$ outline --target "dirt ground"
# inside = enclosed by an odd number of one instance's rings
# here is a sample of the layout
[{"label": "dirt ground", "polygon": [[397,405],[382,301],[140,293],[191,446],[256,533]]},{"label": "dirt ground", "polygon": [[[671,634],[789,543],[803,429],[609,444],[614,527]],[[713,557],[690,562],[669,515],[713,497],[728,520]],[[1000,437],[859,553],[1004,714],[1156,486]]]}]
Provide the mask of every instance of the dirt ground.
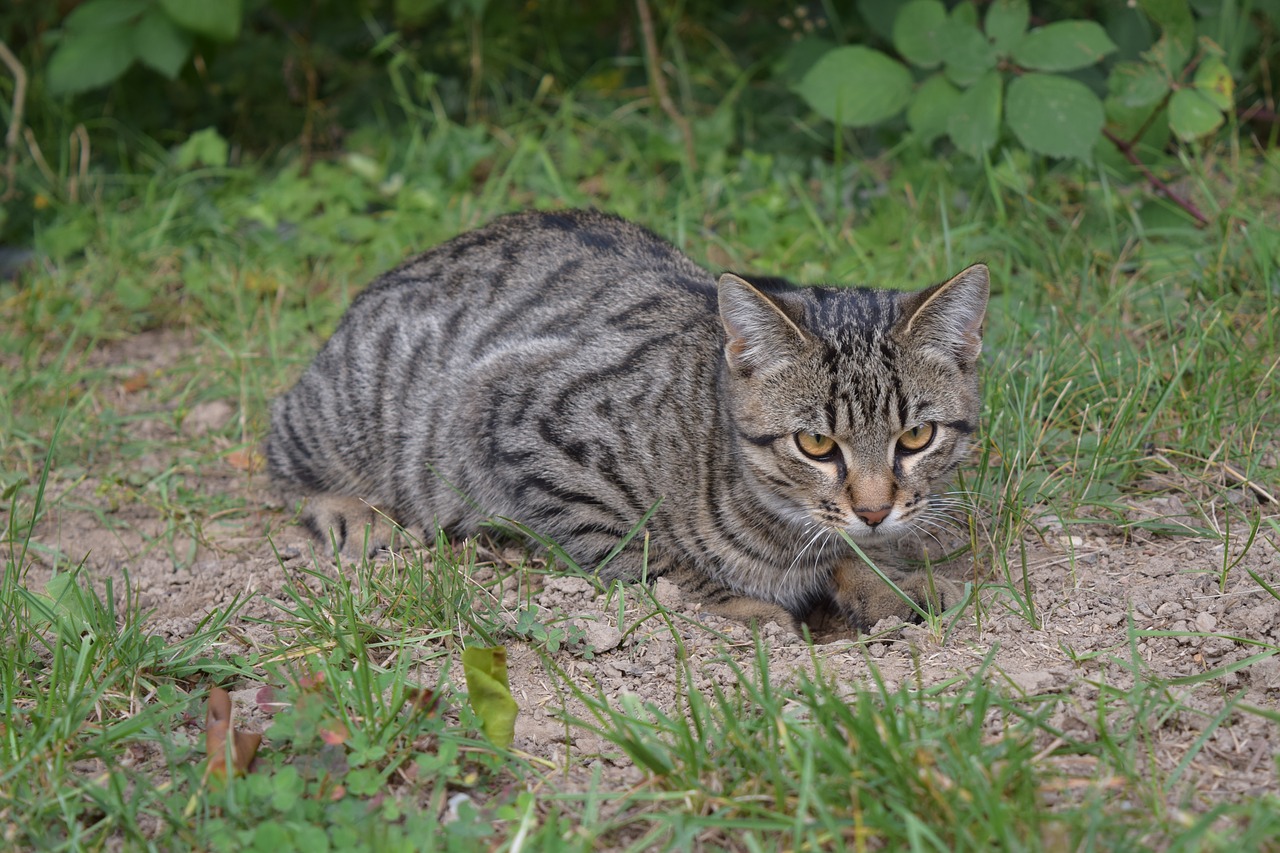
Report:
[{"label": "dirt ground", "polygon": [[[1096,524],[1061,525],[1044,516],[1025,538],[1028,577],[1038,628],[1018,611],[1001,577],[984,585],[980,621],[971,606],[943,641],[916,626],[893,630],[867,644],[843,637],[816,646],[822,667],[852,689],[867,682],[871,662],[890,685],[921,679],[930,684],[973,672],[995,650],[987,678],[1012,695],[1065,694],[1052,723],[1074,739],[1096,738],[1096,706],[1104,684],[1123,692],[1148,675],[1174,679],[1225,667],[1280,644],[1280,603],[1249,577],[1248,570],[1280,589],[1280,562],[1274,529],[1266,526],[1245,552],[1245,530],[1212,539]],[[268,492],[263,474],[246,474],[233,453],[215,467],[204,467],[193,486],[201,493],[243,503],[244,511],[204,523],[204,539],[188,562],[145,542],[169,523],[160,511],[140,505],[109,506],[91,472],[53,505],[36,530],[37,562],[26,577],[29,587],[40,590],[50,575],[52,550],[84,564],[96,584],[127,573],[152,630],[172,640],[192,634],[205,614],[247,593],[253,596],[238,620],[238,635],[270,646],[273,630],[250,619],[275,619],[293,555],[307,554],[305,536]],[[677,651],[669,628],[659,619],[623,636],[645,609],[644,596],[632,595],[621,626],[617,608],[582,577],[549,576],[532,600],[547,612],[557,611],[583,631],[594,652],[588,658],[580,648],[560,651],[555,660],[568,676],[612,699],[625,692],[666,705],[672,700]],[[1276,725],[1253,713],[1234,709],[1198,751],[1170,795],[1201,809],[1223,800],[1279,791],[1276,760],[1280,739]],[[537,652],[515,640],[508,641],[511,687],[520,707],[514,748],[563,764],[602,767],[607,785],[621,791],[641,777],[624,758],[599,758],[606,745],[589,733],[574,730],[570,744],[555,711],[561,701]],[[1252,663],[1203,682],[1168,687],[1184,704],[1180,712],[1146,721],[1152,774],[1169,774],[1183,759],[1229,700],[1280,712],[1280,656]],[[749,628],[699,611],[668,583],[658,582],[657,598],[689,619],[675,622],[703,683],[729,685],[737,678],[725,659],[726,644],[707,628],[728,636],[728,655],[746,662],[753,653]],[[185,443],[216,432],[240,414],[235,400],[201,402],[175,427],[173,417],[143,417],[131,427],[136,437],[155,438],[155,457],[140,464],[163,466],[183,456]],[[181,342],[161,333],[117,346],[99,355],[122,379],[161,368]],[[775,679],[812,666],[810,649],[787,628],[770,624],[763,630]],[[1175,491],[1130,501],[1129,515],[1200,527],[1205,523]],[[1135,648],[1146,668],[1135,671],[1128,636],[1129,620],[1137,629],[1188,633],[1182,636],[1139,638]],[[1062,772],[1090,779],[1095,770],[1076,759]],[[962,580],[974,565],[967,558],[943,571]],[[164,408],[154,400],[127,401],[120,391],[121,408]],[[1219,586],[1225,547],[1238,563]],[[1280,518],[1280,506],[1261,501],[1263,517]],[[283,565],[261,533],[271,528]],[[185,556],[188,543],[178,536],[173,550]],[[240,695],[251,696],[256,685],[244,684]]]}]

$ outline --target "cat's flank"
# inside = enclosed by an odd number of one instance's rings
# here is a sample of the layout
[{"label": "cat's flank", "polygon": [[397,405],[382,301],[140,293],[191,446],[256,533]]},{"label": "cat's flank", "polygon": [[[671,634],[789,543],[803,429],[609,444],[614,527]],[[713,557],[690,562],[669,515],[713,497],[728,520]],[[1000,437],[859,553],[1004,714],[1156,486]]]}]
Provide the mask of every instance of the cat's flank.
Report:
[{"label": "cat's flank", "polygon": [[[916,292],[793,286],[781,280],[711,274],[646,229],[607,214],[577,211],[510,215],[435,248],[382,276],[360,294],[297,385],[274,404],[267,452],[270,475],[287,494],[308,496],[305,523],[326,541],[334,534],[343,550],[362,546],[375,508],[411,531],[472,536],[491,519],[507,519],[558,544],[580,567],[595,569],[655,505],[643,531],[602,568],[602,577],[632,580],[669,575],[711,604],[741,615],[774,615],[780,607],[797,620],[827,601],[857,630],[911,611],[852,551],[839,532],[861,543],[887,541],[937,522],[940,489],[966,455],[979,413],[977,366],[989,286],[987,268],[975,264],[944,283]],[[923,604],[930,588],[922,575],[906,574],[897,584]],[[958,587],[938,578],[933,606],[954,604]]]}]

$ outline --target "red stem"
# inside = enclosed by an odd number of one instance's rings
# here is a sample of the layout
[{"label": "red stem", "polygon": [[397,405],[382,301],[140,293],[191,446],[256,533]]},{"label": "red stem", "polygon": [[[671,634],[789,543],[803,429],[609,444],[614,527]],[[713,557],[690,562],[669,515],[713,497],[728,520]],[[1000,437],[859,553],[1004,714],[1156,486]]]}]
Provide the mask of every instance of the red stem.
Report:
[{"label": "red stem", "polygon": [[1104,127],[1103,134],[1146,179],[1156,192],[1175,204],[1192,217],[1201,228],[1207,226],[1210,221],[1192,202],[1173,191],[1166,183],[1156,176],[1134,152],[1132,143],[1118,137]]}]

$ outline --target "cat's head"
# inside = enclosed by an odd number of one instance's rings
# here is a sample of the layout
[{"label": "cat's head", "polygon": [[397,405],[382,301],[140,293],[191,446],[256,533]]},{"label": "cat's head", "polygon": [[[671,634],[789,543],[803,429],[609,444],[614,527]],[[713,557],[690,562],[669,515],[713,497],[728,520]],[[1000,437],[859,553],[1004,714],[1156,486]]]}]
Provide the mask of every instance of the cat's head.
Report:
[{"label": "cat's head", "polygon": [[936,493],[967,454],[980,411],[977,366],[989,289],[988,268],[975,264],[946,282],[918,292],[789,287],[778,281],[749,282],[729,273],[719,279],[719,307],[726,334],[725,352],[731,406],[744,460],[772,504],[802,526],[814,520],[827,529],[842,529],[858,540],[900,536],[921,522]]}]

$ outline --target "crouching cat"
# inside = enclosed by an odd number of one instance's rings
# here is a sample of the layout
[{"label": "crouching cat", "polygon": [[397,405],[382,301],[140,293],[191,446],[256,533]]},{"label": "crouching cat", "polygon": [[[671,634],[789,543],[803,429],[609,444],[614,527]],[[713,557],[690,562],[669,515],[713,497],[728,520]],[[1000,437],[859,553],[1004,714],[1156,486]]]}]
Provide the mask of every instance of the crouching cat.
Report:
[{"label": "crouching cat", "polygon": [[[297,385],[275,402],[267,448],[269,474],[285,493],[309,497],[303,521],[327,543],[332,533],[343,550],[366,546],[365,527],[384,513],[411,531],[472,536],[491,518],[509,519],[561,546],[581,567],[597,567],[650,510],[644,536],[636,536],[599,571],[603,579],[668,576],[712,606],[738,616],[804,619],[819,604],[832,605],[853,629],[865,630],[885,616],[911,616],[911,608],[861,562],[839,533],[862,543],[888,541],[928,524],[940,512],[938,491],[966,455],[980,413],[977,367],[989,287],[987,267],[974,265],[947,281],[919,292],[794,286],[779,279],[710,274],[653,232],[593,210],[513,214],[441,245],[381,276],[357,297]],[[907,572],[895,582],[920,603],[944,608],[959,600],[956,584]]]}]

